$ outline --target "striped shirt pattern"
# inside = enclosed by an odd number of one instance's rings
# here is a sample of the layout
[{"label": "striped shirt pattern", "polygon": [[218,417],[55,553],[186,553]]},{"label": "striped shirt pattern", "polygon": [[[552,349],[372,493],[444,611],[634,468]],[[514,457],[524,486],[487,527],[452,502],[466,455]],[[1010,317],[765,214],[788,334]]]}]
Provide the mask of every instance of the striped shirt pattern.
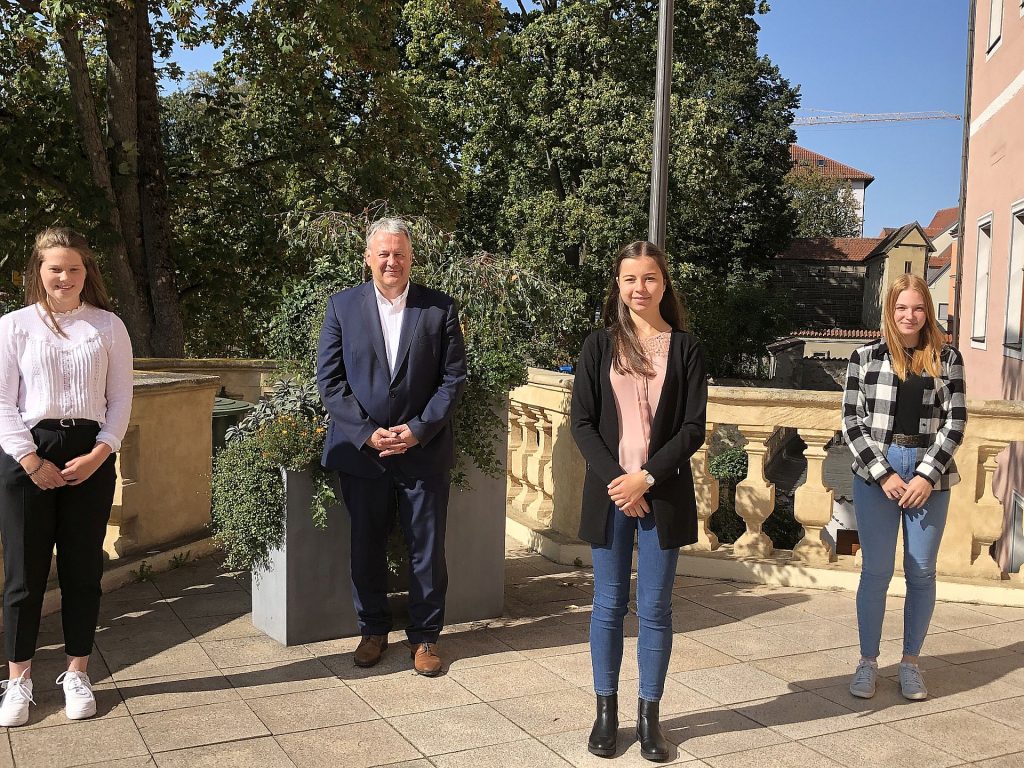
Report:
[{"label": "striped shirt pattern", "polygon": [[[885,340],[878,340],[855,350],[851,356],[847,374],[843,403],[843,434],[854,456],[853,471],[868,482],[877,482],[893,471],[886,458],[887,447],[892,444],[897,392],[897,379]],[[941,352],[941,376],[934,379],[926,376],[919,433],[927,437],[928,446],[918,448],[916,474],[931,482],[935,490],[947,490],[960,481],[953,455],[963,440],[967,417],[966,390],[962,355],[952,347],[944,346]]]}]

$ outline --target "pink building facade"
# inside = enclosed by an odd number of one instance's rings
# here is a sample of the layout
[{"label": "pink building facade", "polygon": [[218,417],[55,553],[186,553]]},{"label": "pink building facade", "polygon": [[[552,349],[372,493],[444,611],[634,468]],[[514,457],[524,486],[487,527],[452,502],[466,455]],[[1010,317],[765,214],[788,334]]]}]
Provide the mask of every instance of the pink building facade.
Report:
[{"label": "pink building facade", "polygon": [[[969,150],[963,235],[963,258],[960,271],[960,294],[957,345],[964,357],[970,399],[1024,400],[1024,169],[1024,0],[976,0],[969,122]],[[1017,571],[1024,562],[1024,444],[1014,443],[1001,457],[994,489],[1006,511],[1006,534],[998,545],[998,559],[1005,570]]]}]

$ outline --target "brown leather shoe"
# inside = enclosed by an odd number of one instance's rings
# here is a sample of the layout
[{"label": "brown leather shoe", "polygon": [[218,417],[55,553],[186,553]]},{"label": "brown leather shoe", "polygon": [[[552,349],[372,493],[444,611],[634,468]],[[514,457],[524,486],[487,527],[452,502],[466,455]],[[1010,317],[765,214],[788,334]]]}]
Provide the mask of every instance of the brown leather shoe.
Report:
[{"label": "brown leather shoe", "polygon": [[418,674],[430,677],[438,675],[441,671],[442,665],[442,661],[436,650],[436,644],[424,642],[413,646],[411,650],[411,654],[414,664],[414,669]]},{"label": "brown leather shoe", "polygon": [[367,635],[362,638],[354,653],[354,662],[356,666],[363,667],[371,667],[377,664],[388,646],[387,635]]}]

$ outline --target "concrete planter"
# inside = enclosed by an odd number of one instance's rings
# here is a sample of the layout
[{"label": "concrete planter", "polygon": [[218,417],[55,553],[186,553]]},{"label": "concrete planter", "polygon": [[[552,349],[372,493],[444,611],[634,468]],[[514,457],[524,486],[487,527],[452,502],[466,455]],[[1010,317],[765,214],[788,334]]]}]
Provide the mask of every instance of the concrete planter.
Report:
[{"label": "concrete planter", "polygon": [[[269,570],[253,576],[253,625],[284,645],[295,645],[359,634],[350,585],[350,520],[343,503],[328,510],[327,529],[315,528],[310,515],[313,487],[309,472],[284,472],[286,507],[285,545],[271,554]],[[446,625],[498,617],[503,612],[504,576],[505,477],[490,478],[470,471],[468,491],[453,487],[449,504],[446,547],[449,582],[446,606]]]}]

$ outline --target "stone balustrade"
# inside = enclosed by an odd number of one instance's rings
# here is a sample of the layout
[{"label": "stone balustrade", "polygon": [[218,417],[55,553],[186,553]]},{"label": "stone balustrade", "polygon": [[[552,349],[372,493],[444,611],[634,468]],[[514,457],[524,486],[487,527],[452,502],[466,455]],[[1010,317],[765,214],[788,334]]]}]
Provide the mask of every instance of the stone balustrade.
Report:
[{"label": "stone balustrade", "polygon": [[280,377],[278,362],[273,360],[220,358],[214,359],[135,358],[134,367],[136,371],[156,371],[200,375],[217,376],[225,395],[230,398],[255,403],[270,390]]},{"label": "stone balustrade", "polygon": [[[719,425],[733,425],[746,440],[749,473],[736,487],[735,508],[747,529],[732,546],[721,546],[707,523],[719,506],[719,484],[708,472],[707,442],[691,459],[700,518],[698,540],[686,553],[747,560],[772,558],[800,566],[827,566],[838,559],[821,535],[833,512],[833,490],[825,485],[826,446],[841,428],[840,409],[842,393],[795,390],[711,386],[708,394],[708,438]],[[530,368],[528,382],[510,394],[508,477],[509,518],[567,539],[577,537],[584,464],[570,433],[568,422],[573,376]],[[1013,442],[1024,441],[1024,402],[969,400],[968,430],[956,460],[962,480],[952,491],[950,512],[937,566],[942,576],[1002,579],[1000,569],[988,549],[1003,534],[1004,508],[993,492],[993,478],[1005,449]],[[777,450],[779,429],[795,431],[806,444],[807,480],[795,491],[794,514],[805,533],[792,551],[777,551],[762,525],[775,510],[775,487],[763,474],[769,452]],[[850,555],[838,557],[853,564]]]}]

